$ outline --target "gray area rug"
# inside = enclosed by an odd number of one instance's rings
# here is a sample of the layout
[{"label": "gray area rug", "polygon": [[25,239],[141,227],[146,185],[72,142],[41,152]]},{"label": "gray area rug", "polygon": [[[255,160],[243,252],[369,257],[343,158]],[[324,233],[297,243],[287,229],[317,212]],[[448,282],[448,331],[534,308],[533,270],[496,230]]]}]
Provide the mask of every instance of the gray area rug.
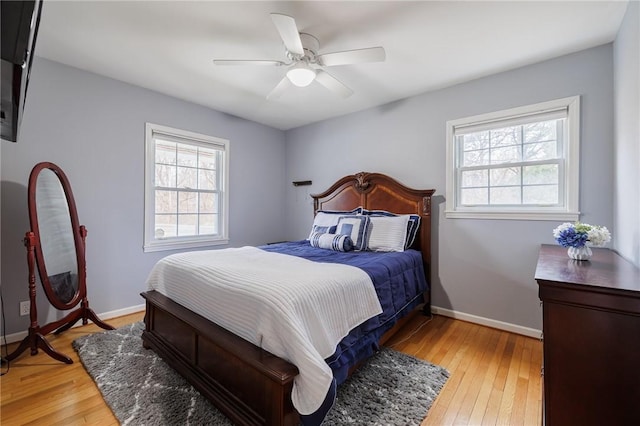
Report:
[{"label": "gray area rug", "polygon": [[[139,322],[115,330],[88,335],[74,340],[73,345],[86,369],[97,384],[106,402],[122,425],[231,425],[230,421],[176,372],[165,364],[153,351],[144,349],[140,338],[144,324]],[[339,387],[336,402],[324,423],[326,425],[419,425],[449,376],[447,370],[385,347],[370,359],[347,381]]]}]

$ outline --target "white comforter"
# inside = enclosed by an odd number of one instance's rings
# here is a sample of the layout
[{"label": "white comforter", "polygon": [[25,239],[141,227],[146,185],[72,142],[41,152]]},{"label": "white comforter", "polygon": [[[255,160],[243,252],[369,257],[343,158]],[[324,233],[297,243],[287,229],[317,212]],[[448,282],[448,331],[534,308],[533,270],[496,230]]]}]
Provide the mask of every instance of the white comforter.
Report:
[{"label": "white comforter", "polygon": [[234,333],[297,366],[300,373],[295,379],[292,394],[292,402],[300,414],[310,414],[316,411],[324,400],[332,381],[332,371],[324,360],[334,353],[337,345],[354,327],[382,312],[372,281],[366,273],[359,268],[339,264],[319,263],[292,256],[264,251],[254,247],[243,247],[220,250],[200,251],[171,255],[158,262],[151,272],[147,282],[149,290],[155,290]]}]

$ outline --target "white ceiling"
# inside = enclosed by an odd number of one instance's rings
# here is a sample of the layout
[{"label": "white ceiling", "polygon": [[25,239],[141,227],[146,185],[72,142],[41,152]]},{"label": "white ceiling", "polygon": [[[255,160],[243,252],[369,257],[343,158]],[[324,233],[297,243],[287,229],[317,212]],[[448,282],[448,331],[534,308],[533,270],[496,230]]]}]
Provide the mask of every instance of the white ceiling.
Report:
[{"label": "white ceiling", "polygon": [[[65,2],[45,0],[36,49],[36,55],[146,88],[284,130],[356,111],[610,42],[614,40],[627,6],[627,1],[553,1],[549,2],[361,1],[286,1],[231,2],[209,1],[77,1]],[[286,73],[284,67],[242,66],[215,66],[211,59],[285,59],[283,45],[270,17],[271,11],[294,16],[300,30],[314,35],[320,40],[320,53],[378,46],[386,48],[386,62],[330,67],[328,71],[356,92],[350,98],[341,99],[316,83],[306,88],[293,87],[277,100],[266,101],[265,97]]]}]

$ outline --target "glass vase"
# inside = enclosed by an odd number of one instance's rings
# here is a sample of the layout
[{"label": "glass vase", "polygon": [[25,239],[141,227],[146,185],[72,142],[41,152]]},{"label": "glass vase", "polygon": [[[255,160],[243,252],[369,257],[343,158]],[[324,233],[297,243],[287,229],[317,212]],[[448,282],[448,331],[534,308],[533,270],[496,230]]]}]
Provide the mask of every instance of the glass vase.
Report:
[{"label": "glass vase", "polygon": [[579,247],[569,247],[567,252],[569,257],[576,260],[581,260],[588,261],[592,256],[592,251],[590,247],[586,245]]}]

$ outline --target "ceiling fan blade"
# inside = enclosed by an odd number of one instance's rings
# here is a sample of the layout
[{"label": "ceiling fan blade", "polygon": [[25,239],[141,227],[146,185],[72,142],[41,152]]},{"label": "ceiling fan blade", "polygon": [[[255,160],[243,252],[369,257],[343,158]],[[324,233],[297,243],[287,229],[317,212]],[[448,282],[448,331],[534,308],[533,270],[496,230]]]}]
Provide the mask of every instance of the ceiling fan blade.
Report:
[{"label": "ceiling fan blade", "polygon": [[347,98],[353,94],[353,91],[327,72],[322,70],[318,70],[316,74],[315,80],[329,90],[335,93],[343,98]]},{"label": "ceiling fan blade", "polygon": [[271,13],[271,18],[281,37],[287,50],[292,53],[298,55],[303,56],[304,52],[298,29],[294,18],[287,15],[275,13]]},{"label": "ceiling fan blade", "polygon": [[369,62],[381,62],[385,60],[386,54],[383,47],[373,47],[371,48],[367,48],[344,51],[324,54],[319,56],[318,58],[321,64],[325,66],[330,66],[354,64]]},{"label": "ceiling fan blade", "polygon": [[292,86],[292,84],[286,76],[285,76],[267,96],[266,99],[269,100],[273,100],[279,98],[286,90]]},{"label": "ceiling fan blade", "polygon": [[236,60],[218,59],[214,59],[213,62],[216,65],[245,65],[274,66],[278,66],[285,65],[285,63],[281,61],[273,60]]}]

